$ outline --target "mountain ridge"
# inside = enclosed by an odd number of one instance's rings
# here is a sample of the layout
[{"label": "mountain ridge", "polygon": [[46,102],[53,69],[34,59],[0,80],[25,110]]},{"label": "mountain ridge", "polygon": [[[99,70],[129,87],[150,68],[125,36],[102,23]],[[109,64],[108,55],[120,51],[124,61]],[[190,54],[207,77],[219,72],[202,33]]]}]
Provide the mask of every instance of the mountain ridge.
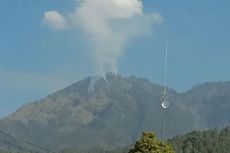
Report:
[{"label": "mountain ridge", "polygon": [[[95,77],[89,77],[75,83],[44,98],[33,103],[29,103],[7,117],[1,119],[0,126],[6,129],[11,133],[15,135],[30,141],[53,149],[62,150],[66,148],[77,148],[81,151],[85,151],[88,149],[99,146],[109,150],[131,144],[143,131],[148,130],[155,131],[159,137],[161,130],[162,110],[160,100],[162,96],[163,89],[161,85],[153,83],[146,79],[138,78],[133,76],[127,77],[122,77],[121,75],[107,74],[106,79]],[[182,93],[178,93],[169,87],[168,92],[168,97],[172,105],[167,109],[166,120],[166,136],[170,137],[196,129],[200,129],[214,126],[221,127],[230,124],[228,109],[230,108],[229,102],[230,82],[215,82],[204,84],[197,86],[186,92]],[[213,111],[222,114],[214,116]],[[222,100],[221,106],[218,105],[219,99]],[[203,110],[207,103],[210,104],[204,111]]]}]

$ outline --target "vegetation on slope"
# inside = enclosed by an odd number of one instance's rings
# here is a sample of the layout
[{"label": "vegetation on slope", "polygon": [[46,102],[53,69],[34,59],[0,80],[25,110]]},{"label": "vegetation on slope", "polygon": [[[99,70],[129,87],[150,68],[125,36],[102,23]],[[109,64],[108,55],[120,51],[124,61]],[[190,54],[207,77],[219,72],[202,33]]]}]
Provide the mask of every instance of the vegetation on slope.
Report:
[{"label": "vegetation on slope", "polygon": [[[129,148],[131,147],[120,148],[113,151],[107,151],[107,150],[100,147],[96,147],[87,152],[88,153],[175,153],[189,153],[229,153],[230,147],[230,127],[227,127],[221,130],[214,129],[203,131],[194,131],[181,136],[177,136],[169,140],[165,143],[161,142],[162,141],[157,140],[153,133],[143,133],[142,137],[133,145],[131,149]],[[0,148],[0,153],[27,153],[24,151],[9,151],[1,150]],[[65,153],[86,153],[84,152],[79,152],[75,150],[69,150],[67,149],[60,152]]]},{"label": "vegetation on slope", "polygon": [[[163,87],[153,83],[148,80],[132,76],[130,77],[123,77],[119,75],[108,74],[106,82],[103,78],[89,77],[72,85],[45,98],[32,103],[27,104],[9,116],[0,120],[0,126],[11,134],[35,144],[57,151],[72,149],[79,152],[86,152],[90,150],[94,150],[100,152],[102,150],[113,150],[120,147],[127,146],[136,140],[141,132],[153,130],[158,137],[161,132],[162,115],[161,100]],[[230,82],[211,82],[197,86],[185,93],[178,93],[172,89],[168,89],[168,98],[171,104],[166,113],[166,136],[167,138],[182,134],[195,129],[203,129],[216,127],[221,128],[229,125],[230,121],[229,111],[230,107]]]},{"label": "vegetation on slope", "polygon": [[185,135],[175,137],[168,142],[175,148],[176,153],[229,153],[230,149],[230,127],[227,127],[220,131],[219,131],[216,129],[204,131],[203,132],[199,131],[194,131]]}]

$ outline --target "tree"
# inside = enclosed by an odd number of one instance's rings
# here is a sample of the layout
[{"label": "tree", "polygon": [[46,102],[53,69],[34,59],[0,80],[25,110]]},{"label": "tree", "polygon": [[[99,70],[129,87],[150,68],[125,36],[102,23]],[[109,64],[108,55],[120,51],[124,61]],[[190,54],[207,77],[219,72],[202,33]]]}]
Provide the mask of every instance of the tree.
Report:
[{"label": "tree", "polygon": [[144,132],[140,140],[139,140],[135,143],[134,147],[130,149],[128,153],[175,153],[171,145],[168,144],[164,142],[160,141],[158,141],[153,133],[149,132]]}]

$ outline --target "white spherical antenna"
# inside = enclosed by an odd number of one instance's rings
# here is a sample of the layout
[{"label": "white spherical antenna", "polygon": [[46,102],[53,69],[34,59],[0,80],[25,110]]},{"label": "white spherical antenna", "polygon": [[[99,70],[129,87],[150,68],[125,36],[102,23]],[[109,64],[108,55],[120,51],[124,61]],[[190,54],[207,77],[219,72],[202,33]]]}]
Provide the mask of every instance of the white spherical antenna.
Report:
[{"label": "white spherical antenna", "polygon": [[161,102],[163,103],[161,104],[164,109],[168,108],[170,105],[169,101],[165,99]]}]

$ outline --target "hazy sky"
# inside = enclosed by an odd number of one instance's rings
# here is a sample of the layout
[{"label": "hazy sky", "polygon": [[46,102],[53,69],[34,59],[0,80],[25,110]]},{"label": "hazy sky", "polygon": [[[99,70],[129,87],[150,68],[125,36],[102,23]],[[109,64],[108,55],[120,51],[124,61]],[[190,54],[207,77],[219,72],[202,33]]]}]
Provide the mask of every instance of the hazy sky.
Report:
[{"label": "hazy sky", "polygon": [[[89,41],[80,28],[57,31],[49,28],[43,23],[44,13],[51,10],[56,10],[61,14],[65,16],[74,11],[77,4],[75,0],[0,0],[0,116],[5,116],[25,103],[40,99],[53,92],[63,88],[89,75],[93,75],[93,63],[90,56],[88,41]],[[230,80],[230,73],[229,69],[230,61],[230,0],[195,0],[191,1],[187,0],[144,0],[144,13],[158,13],[164,18],[162,23],[155,26],[153,31],[148,36],[142,37],[138,37],[124,46],[124,51],[118,59],[117,66],[118,72],[126,76],[133,75],[144,77],[154,82],[159,83],[163,82],[164,53],[165,41],[168,37],[169,44],[168,79],[168,85],[180,92],[190,89],[193,85],[209,81]]]}]

